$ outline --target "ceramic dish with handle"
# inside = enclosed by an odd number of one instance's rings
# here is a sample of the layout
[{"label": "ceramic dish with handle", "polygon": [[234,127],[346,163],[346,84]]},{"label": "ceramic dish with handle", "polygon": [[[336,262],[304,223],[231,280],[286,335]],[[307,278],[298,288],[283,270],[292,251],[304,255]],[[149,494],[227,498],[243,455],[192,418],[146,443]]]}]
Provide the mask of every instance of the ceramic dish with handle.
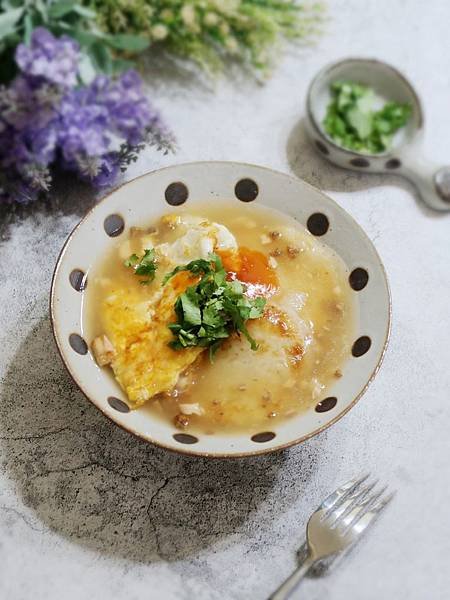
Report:
[{"label": "ceramic dish with handle", "polygon": [[[90,401],[115,423],[136,436],[159,446],[186,454],[213,457],[236,457],[267,453],[301,442],[318,433],[339,419],[356,403],[378,371],[387,345],[390,328],[390,294],[383,265],[371,242],[353,219],[327,196],[303,181],[263,167],[231,162],[199,162],[170,167],[147,174],[120,187],[93,208],[68,237],[57,262],[52,283],[50,309],[55,339],[62,358],[73,379]],[[130,410],[124,393],[109,370],[99,368],[89,350],[91,340],[86,338],[84,298],[88,287],[90,270],[131,227],[154,222],[161,216],[179,210],[179,206],[221,200],[235,201],[237,209],[244,203],[251,202],[280,211],[293,218],[322,240],[343,259],[348,269],[348,283],[355,298],[358,316],[354,341],[341,377],[337,379],[326,395],[308,409],[282,422],[270,424],[267,428],[237,433],[220,433],[209,435],[182,433],[171,423],[156,418],[144,408]]]},{"label": "ceramic dish with handle", "polygon": [[[434,210],[446,211],[450,210],[450,167],[446,165],[436,164],[424,157],[422,148],[423,144],[424,120],[422,104],[413,86],[399,70],[377,59],[349,58],[326,66],[317,74],[311,83],[307,94],[306,107],[306,124],[308,133],[317,150],[329,161],[342,168],[371,173],[393,173],[406,177],[415,185],[423,201]],[[322,125],[330,98],[330,85],[337,81],[353,81],[370,87],[384,100],[409,104],[412,111],[411,117],[405,127],[395,135],[391,149],[379,154],[369,154],[347,149],[335,143],[325,132]]]}]

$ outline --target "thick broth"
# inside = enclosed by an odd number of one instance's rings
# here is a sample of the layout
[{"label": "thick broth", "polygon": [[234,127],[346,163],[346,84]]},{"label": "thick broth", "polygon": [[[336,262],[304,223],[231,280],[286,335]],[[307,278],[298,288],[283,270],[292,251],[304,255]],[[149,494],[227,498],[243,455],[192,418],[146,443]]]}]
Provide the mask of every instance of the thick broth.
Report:
[{"label": "thick broth", "polygon": [[[298,413],[327,396],[327,388],[340,377],[350,350],[356,321],[354,294],[348,284],[348,271],[342,260],[331,250],[292,219],[269,209],[247,205],[216,202],[196,205],[178,213],[200,216],[226,226],[234,235],[239,246],[259,251],[268,256],[279,283],[278,289],[268,298],[265,317],[247,323],[250,332],[260,345],[258,351],[252,351],[245,339],[234,337],[224,343],[211,363],[205,351],[182,378],[184,384],[170,394],[160,395],[138,408],[172,422],[180,412],[180,404],[198,402],[205,414],[188,416],[187,430],[208,433],[266,428],[272,423]],[[144,247],[165,242],[172,243],[179,235],[176,230],[155,224],[156,232],[150,239],[146,233],[133,232],[125,241],[121,239],[112,251],[89,276],[85,309],[85,330],[89,340],[100,334],[109,333],[102,316],[102,308],[106,300],[125,290],[129,302],[144,305],[159,286],[163,273],[149,286],[142,286],[132,272],[123,266],[123,260],[134,252],[139,253]]]}]

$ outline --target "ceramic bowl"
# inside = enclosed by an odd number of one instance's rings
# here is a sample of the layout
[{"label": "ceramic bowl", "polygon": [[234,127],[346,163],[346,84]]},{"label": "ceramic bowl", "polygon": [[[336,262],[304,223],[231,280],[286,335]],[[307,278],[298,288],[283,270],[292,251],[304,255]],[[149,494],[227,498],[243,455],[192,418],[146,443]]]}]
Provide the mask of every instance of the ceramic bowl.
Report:
[{"label": "ceramic bowl", "polygon": [[[342,168],[372,173],[394,173],[404,176],[415,185],[423,200],[434,210],[450,211],[450,166],[432,162],[424,156],[423,147],[424,118],[421,101],[413,86],[399,70],[384,62],[375,59],[359,58],[348,58],[326,66],[315,76],[308,90],[306,104],[306,129],[317,150],[329,161]],[[362,153],[344,148],[335,143],[324,131],[322,125],[330,99],[330,84],[339,80],[358,82],[371,88],[384,100],[408,104],[411,108],[411,116],[404,128],[400,129],[394,137],[392,145],[386,152],[375,154]]]},{"label": "ceramic bowl", "polygon": [[[51,291],[51,315],[55,339],[62,358],[73,379],[89,400],[116,424],[139,437],[159,446],[186,454],[213,457],[235,457],[261,454],[285,448],[314,436],[335,422],[354,406],[378,371],[387,345],[390,327],[390,295],[385,272],[379,257],[372,244],[358,224],[342,209],[323,193],[303,181],[263,167],[231,162],[200,162],[174,166],[147,174],[117,189],[92,209],[70,235],[63,248],[56,264]],[[238,210],[241,202],[255,202],[278,210],[292,217],[333,248],[345,261],[349,274],[348,283],[356,297],[359,314],[357,330],[351,354],[343,368],[343,375],[317,404],[299,415],[263,430],[256,430],[238,434],[195,435],[180,433],[171,423],[153,418],[146,409],[129,410],[124,393],[114,379],[109,369],[100,369],[89,352],[90,339],[85,339],[83,299],[89,286],[89,270],[130,227],[155,221],[163,214],[176,211],[178,205],[206,201],[233,200]]]}]

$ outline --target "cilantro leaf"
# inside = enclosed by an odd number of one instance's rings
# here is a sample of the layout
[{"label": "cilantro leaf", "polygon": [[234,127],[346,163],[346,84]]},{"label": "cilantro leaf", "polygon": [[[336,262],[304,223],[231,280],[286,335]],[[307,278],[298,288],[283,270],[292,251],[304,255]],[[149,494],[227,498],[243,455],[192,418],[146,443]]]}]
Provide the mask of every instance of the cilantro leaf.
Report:
[{"label": "cilantro leaf", "polygon": [[133,267],[139,262],[139,258],[138,255],[134,254],[132,254],[129,258],[124,261],[124,265],[127,267]]},{"label": "cilantro leaf", "polygon": [[152,249],[145,249],[144,254],[142,258],[135,254],[132,254],[129,258],[124,261],[124,266],[135,269],[134,270],[135,275],[147,277],[139,282],[143,285],[147,285],[154,280],[157,267],[155,251],[152,247]]},{"label": "cilantro leaf", "polygon": [[251,299],[244,295],[244,285],[238,281],[227,281],[227,274],[219,256],[211,254],[208,260],[200,259],[178,267],[166,276],[163,281],[163,285],[179,271],[188,271],[196,275],[201,275],[201,279],[178,296],[174,306],[177,322],[167,325],[175,338],[168,344],[173,348],[179,350],[184,348],[197,346],[209,348],[209,353],[211,361],[225,339],[229,338],[234,332],[243,334],[249,342],[252,349],[256,350],[259,346],[249,333],[246,324],[247,320],[262,317],[266,301],[263,297]]},{"label": "cilantro leaf", "polygon": [[325,132],[340,146],[363,153],[375,154],[387,151],[391,145],[394,134],[407,123],[412,113],[411,105],[394,102],[387,102],[378,112],[374,107],[376,100],[374,90],[368,87],[354,82],[344,81],[336,81],[330,85],[331,98],[323,123]]},{"label": "cilantro leaf", "polygon": [[185,265],[178,266],[172,271],[167,274],[162,281],[162,285],[165,285],[173,276],[182,271],[189,271],[195,275],[212,272],[211,263],[210,261],[203,259],[198,259],[191,262]]},{"label": "cilantro leaf", "polygon": [[188,288],[188,292],[183,293],[180,297],[181,305],[183,313],[183,319],[186,324],[193,325],[201,325],[202,321],[202,317],[201,312],[199,307],[197,295],[193,292],[193,288]]}]

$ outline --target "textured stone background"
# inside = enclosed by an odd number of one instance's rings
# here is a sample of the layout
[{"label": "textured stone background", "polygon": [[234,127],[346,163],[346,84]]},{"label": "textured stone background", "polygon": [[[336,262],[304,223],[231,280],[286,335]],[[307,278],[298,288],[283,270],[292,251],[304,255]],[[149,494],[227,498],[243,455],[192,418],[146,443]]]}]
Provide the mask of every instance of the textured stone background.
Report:
[{"label": "textured stone background", "polygon": [[421,91],[426,113],[426,152],[440,162],[450,161],[450,38],[448,34],[450,7],[447,1],[330,0],[330,17],[324,37],[315,49],[294,49],[264,87],[242,77],[212,87],[159,63],[148,72],[149,88],[177,134],[181,151],[175,156],[163,157],[149,150],[127,174],[128,179],[159,166],[199,159],[226,159],[253,162],[292,172],[326,190],[363,225],[385,262],[392,288],[394,316],[392,338],[383,368],[363,400],[332,429],[294,449],[267,458],[213,462],[176,456],[139,442],[104,419],[81,395],[68,377],[56,353],[49,326],[47,306],[51,272],[63,240],[93,200],[87,189],[60,186],[51,204],[35,206],[21,212],[2,211],[0,228],[0,457],[0,598],[9,600],[97,598],[124,599],[263,600],[295,565],[296,550],[302,543],[307,516],[327,493],[351,476],[368,469],[399,490],[395,501],[362,544],[325,577],[306,580],[297,598],[352,600],[448,598],[450,467],[450,367],[450,215],[433,214],[416,201],[410,186],[394,177],[365,176],[340,171],[323,162],[307,145],[302,122],[306,87],[314,73],[328,61],[349,55],[378,56],[402,68]]}]

